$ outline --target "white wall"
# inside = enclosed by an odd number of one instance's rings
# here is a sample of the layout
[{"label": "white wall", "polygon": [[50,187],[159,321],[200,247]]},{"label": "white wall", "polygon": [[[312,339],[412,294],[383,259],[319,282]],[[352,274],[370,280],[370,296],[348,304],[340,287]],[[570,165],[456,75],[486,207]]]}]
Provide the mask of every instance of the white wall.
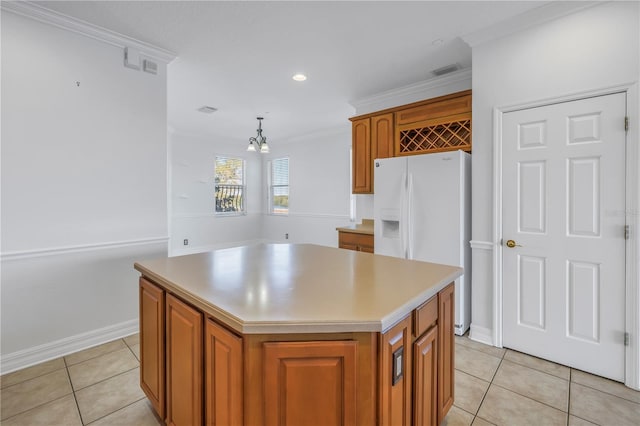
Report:
[{"label": "white wall", "polygon": [[133,269],[134,259],[166,254],[167,220],[166,177],[166,65],[159,63],[157,76],[123,67],[123,48],[2,10],[2,115],[1,176],[2,238],[1,336],[3,372],[21,366],[20,354],[34,362],[78,348],[99,334],[133,332],[137,324],[137,274]]},{"label": "white wall", "polygon": [[[262,223],[262,189],[261,185],[262,165],[260,154],[246,151],[247,142],[243,140],[234,141],[222,140],[174,132],[169,135],[170,181],[169,191],[171,208],[170,255],[179,255],[250,243],[260,240]],[[246,215],[236,216],[215,216],[215,156],[228,156],[245,159],[247,195]],[[189,246],[183,246],[184,238],[189,240]]]},{"label": "white wall", "polygon": [[473,249],[472,325],[471,337],[486,341],[491,339],[493,323],[493,294],[492,247],[496,243],[493,239],[493,108],[535,101],[638,81],[640,72],[639,59],[640,43],[638,2],[610,2],[492,41],[481,44],[473,48],[473,219],[473,240],[485,248]]},{"label": "white wall", "polygon": [[[351,146],[351,125],[346,119],[343,127],[320,134],[312,135],[289,141],[274,142],[270,144],[271,153],[265,156],[263,174],[265,184],[269,159],[289,156],[290,178],[290,199],[289,214],[284,216],[266,214],[264,218],[262,236],[266,241],[300,243],[310,243],[337,247],[337,232],[335,227],[349,225],[350,185],[350,173],[349,154]],[[264,186],[265,210],[267,210],[266,198],[268,189]],[[284,238],[288,232],[289,240]]]}]

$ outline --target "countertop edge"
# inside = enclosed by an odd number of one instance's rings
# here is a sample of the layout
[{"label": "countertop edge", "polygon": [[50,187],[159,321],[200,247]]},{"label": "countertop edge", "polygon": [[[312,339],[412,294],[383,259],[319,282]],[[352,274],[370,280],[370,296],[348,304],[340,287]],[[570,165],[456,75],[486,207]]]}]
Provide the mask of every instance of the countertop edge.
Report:
[{"label": "countertop edge", "polygon": [[355,226],[351,227],[349,226],[345,226],[347,227],[337,227],[336,230],[340,232],[353,233],[368,235],[374,236],[374,232],[373,227],[367,227],[359,228]]},{"label": "countertop edge", "polygon": [[162,286],[171,293],[176,295],[187,302],[202,310],[206,316],[216,319],[237,332],[243,334],[275,334],[318,333],[369,332],[377,332],[384,333],[422,304],[434,296],[445,287],[463,274],[461,267],[404,304],[391,313],[380,320],[354,321],[323,321],[323,323],[298,321],[275,322],[251,322],[243,321],[230,313],[217,307],[208,301],[197,297],[136,262],[133,267],[143,275],[150,278]]}]

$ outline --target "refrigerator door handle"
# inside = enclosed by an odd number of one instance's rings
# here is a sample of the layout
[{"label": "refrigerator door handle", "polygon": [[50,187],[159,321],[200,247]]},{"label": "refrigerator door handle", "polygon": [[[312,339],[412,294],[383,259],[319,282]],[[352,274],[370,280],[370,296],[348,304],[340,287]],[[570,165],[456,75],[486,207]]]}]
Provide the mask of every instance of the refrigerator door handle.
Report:
[{"label": "refrigerator door handle", "polygon": [[414,222],[413,213],[413,199],[414,195],[413,186],[413,174],[409,172],[407,180],[407,245],[407,259],[414,259],[414,236],[415,230],[413,220]]},{"label": "refrigerator door handle", "polygon": [[401,210],[400,217],[400,233],[401,243],[402,257],[406,259],[408,254],[407,243],[408,230],[407,213],[407,174],[403,172],[402,178],[401,197],[400,206]]}]

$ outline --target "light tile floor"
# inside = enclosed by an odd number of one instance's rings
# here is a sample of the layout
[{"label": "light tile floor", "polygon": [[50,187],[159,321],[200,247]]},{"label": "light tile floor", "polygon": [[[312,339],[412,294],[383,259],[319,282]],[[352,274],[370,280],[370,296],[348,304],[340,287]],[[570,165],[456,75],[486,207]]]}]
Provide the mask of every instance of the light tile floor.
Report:
[{"label": "light tile floor", "polygon": [[[448,426],[523,425],[545,426],[550,425],[640,425],[640,393],[615,382],[513,351],[484,345],[463,337],[456,337],[455,403],[443,424]],[[125,425],[162,425],[139,387],[139,336],[133,335],[128,337],[5,375],[0,378],[0,423],[5,426],[58,425],[120,426]]]}]

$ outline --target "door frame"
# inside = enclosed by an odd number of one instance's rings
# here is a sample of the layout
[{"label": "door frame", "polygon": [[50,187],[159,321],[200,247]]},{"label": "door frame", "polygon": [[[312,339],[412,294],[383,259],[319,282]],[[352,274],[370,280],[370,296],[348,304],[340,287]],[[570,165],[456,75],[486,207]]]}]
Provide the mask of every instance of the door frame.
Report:
[{"label": "door frame", "polygon": [[509,112],[618,93],[625,93],[627,101],[627,115],[630,120],[629,129],[626,135],[626,209],[627,223],[630,227],[630,238],[626,240],[625,278],[625,323],[626,331],[629,335],[629,345],[625,347],[625,386],[640,390],[640,241],[638,235],[640,228],[640,174],[637,166],[640,162],[639,134],[640,118],[638,102],[639,96],[639,84],[635,82],[588,91],[568,94],[560,96],[495,107],[493,111],[493,191],[494,195],[493,216],[493,342],[496,347],[503,347],[503,289],[502,258],[503,254],[502,237],[503,180],[502,159],[502,135],[503,115]]}]

